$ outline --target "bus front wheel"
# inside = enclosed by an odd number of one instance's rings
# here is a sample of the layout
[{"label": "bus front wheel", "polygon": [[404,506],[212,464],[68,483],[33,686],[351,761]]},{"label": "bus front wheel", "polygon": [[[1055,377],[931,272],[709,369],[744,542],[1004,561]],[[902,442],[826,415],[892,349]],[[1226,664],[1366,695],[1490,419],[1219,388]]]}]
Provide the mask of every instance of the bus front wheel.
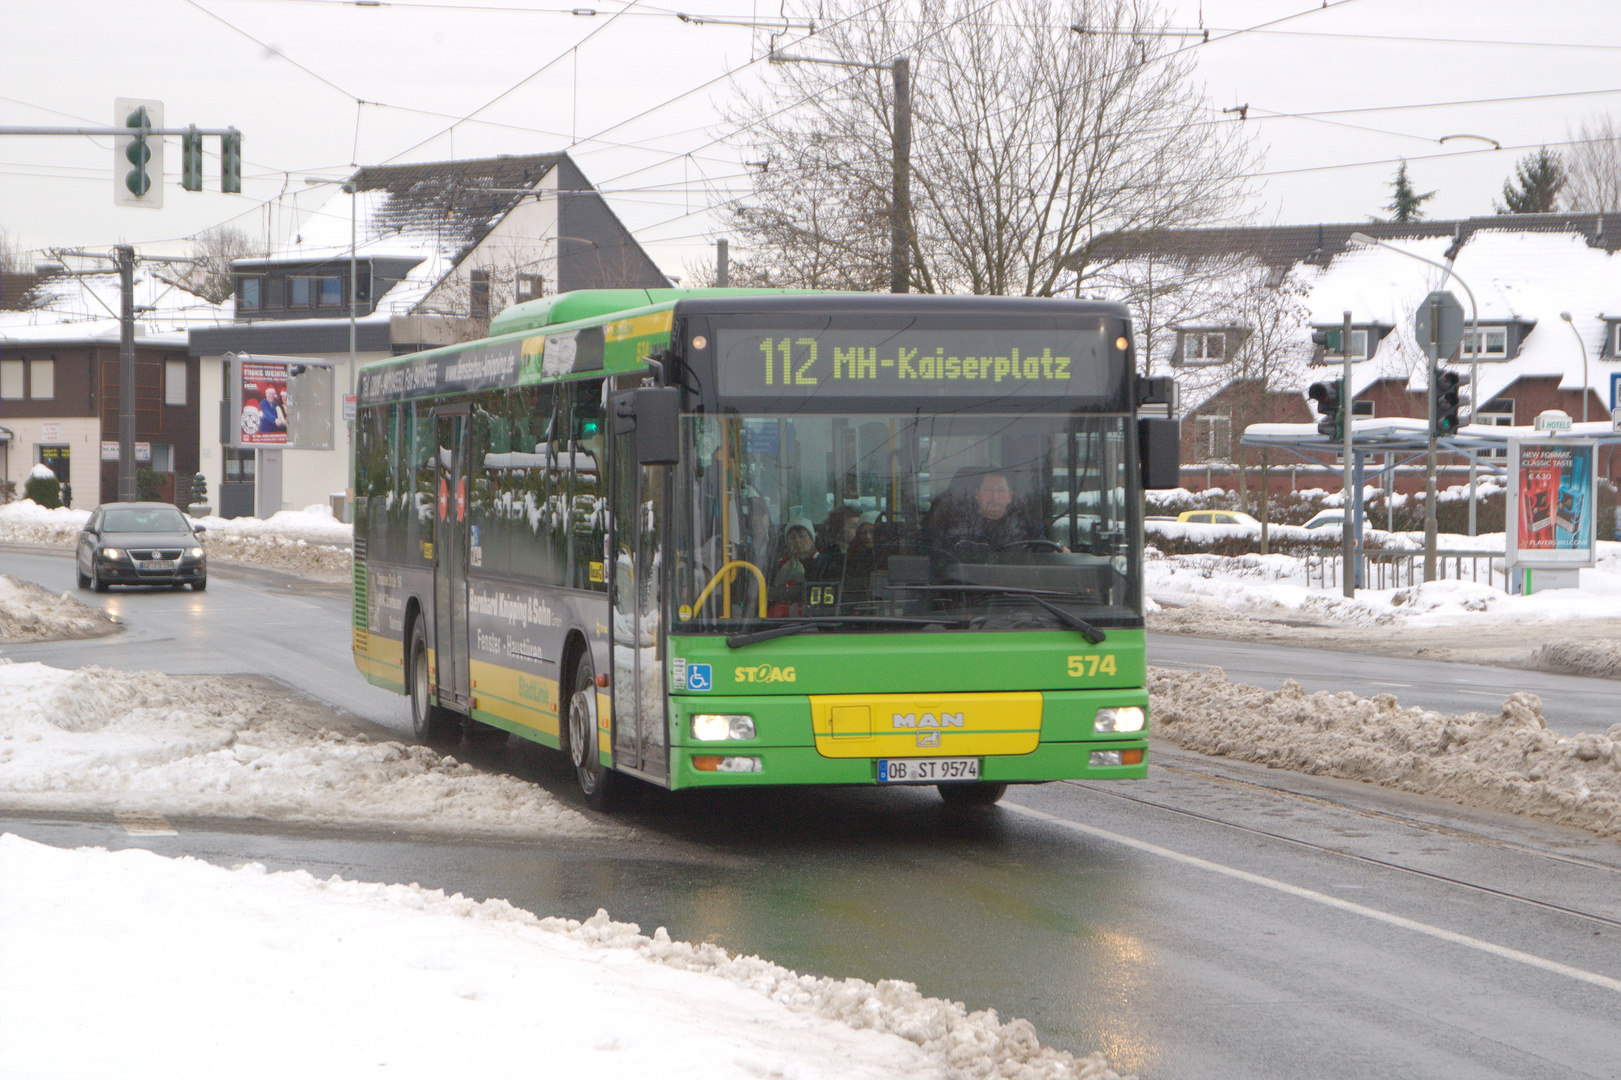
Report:
[{"label": "bus front wheel", "polygon": [[601,812],[612,808],[615,775],[601,763],[597,747],[598,735],[595,674],[589,656],[582,656],[576,668],[568,715],[568,748],[581,791],[588,805]]},{"label": "bus front wheel", "polygon": [[937,785],[937,789],[946,806],[957,808],[989,807],[1001,800],[1007,789],[1007,783],[970,782],[943,784]]},{"label": "bus front wheel", "polygon": [[446,713],[433,699],[429,678],[429,665],[425,637],[420,619],[413,624],[408,653],[409,666],[407,675],[414,736],[422,743],[434,744],[446,742],[452,726]]}]

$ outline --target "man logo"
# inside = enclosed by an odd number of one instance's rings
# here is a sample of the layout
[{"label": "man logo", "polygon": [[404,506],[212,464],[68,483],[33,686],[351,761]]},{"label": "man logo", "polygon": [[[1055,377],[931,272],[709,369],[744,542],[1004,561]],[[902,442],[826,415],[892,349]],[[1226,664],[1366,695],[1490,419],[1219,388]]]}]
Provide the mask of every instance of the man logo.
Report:
[{"label": "man logo", "polygon": [[935,714],[926,712],[920,715],[913,713],[904,714],[892,713],[892,729],[964,728],[964,714],[960,712]]},{"label": "man logo", "polygon": [[916,736],[916,745],[921,748],[938,748],[941,744],[941,733],[937,730],[919,731]]}]

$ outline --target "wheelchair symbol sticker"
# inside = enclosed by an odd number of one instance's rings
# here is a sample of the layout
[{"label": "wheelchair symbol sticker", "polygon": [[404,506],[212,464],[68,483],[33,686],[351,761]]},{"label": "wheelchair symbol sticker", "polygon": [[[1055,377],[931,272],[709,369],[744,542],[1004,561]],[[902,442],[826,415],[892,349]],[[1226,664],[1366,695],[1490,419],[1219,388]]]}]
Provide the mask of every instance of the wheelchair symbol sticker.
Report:
[{"label": "wheelchair symbol sticker", "polygon": [[687,690],[692,691],[708,691],[712,689],[712,672],[710,664],[687,664],[686,669]]}]

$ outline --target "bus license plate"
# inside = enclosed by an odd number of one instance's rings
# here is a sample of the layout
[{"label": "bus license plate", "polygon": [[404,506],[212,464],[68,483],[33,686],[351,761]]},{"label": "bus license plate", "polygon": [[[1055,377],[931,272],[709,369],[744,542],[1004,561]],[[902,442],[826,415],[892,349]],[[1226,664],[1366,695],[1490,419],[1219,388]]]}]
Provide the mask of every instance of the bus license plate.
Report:
[{"label": "bus license plate", "polygon": [[879,784],[902,783],[928,784],[953,781],[978,781],[980,774],[980,758],[952,758],[922,759],[911,758],[907,759],[878,759],[878,780]]},{"label": "bus license plate", "polygon": [[164,571],[173,570],[177,564],[173,561],[169,560],[158,560],[154,561],[141,561],[137,563],[137,569],[141,571]]}]

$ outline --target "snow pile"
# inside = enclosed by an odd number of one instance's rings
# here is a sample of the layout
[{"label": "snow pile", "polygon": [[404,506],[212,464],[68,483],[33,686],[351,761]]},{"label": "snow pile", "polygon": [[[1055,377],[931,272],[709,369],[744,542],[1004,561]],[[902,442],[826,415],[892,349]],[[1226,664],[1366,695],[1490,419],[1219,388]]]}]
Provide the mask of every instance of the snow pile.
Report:
[{"label": "snow pile", "polygon": [[429,748],[334,732],[317,706],[261,684],[219,677],[171,677],[155,672],[117,672],[91,667],[73,671],[25,663],[0,665],[0,791],[9,810],[152,812],[171,816],[255,819],[513,836],[600,835],[616,832],[561,804],[545,789],[509,776],[486,774]]},{"label": "snow pile", "polygon": [[334,546],[276,535],[261,536],[236,533],[216,533],[211,530],[203,534],[202,541],[210,559],[220,562],[241,564],[291,573],[311,580],[334,581],[349,581],[352,571],[352,558],[348,541],[342,546]]},{"label": "snow pile", "polygon": [[1529,815],[1611,836],[1621,836],[1621,723],[1604,733],[1559,737],[1547,729],[1537,696],[1518,692],[1507,697],[1499,714],[1446,715],[1413,707],[1403,709],[1391,693],[1363,699],[1351,692],[1309,694],[1292,679],[1275,692],[1228,681],[1221,669],[1192,673],[1151,668],[1149,684],[1156,734],[1191,750],[1308,773],[1355,779],[1502,811]]},{"label": "snow pile", "polygon": [[1621,679],[1621,640],[1613,639],[1576,640],[1568,638],[1542,645],[1530,655],[1526,666],[1534,669],[1581,676]]},{"label": "snow pile", "polygon": [[50,509],[41,506],[29,499],[20,499],[0,506],[0,543],[59,546],[71,546],[90,515],[90,511],[65,507]]},{"label": "snow pile", "polygon": [[[542,1075],[615,1078],[928,1077],[1119,1080],[1100,1054],[1081,1059],[1040,1046],[1031,1024],[920,995],[913,984],[805,977],[756,957],[735,957],[716,946],[672,941],[662,927],[650,938],[601,912],[585,922],[537,917],[498,899],[481,902],[413,885],[367,884],[249,866],[234,870],[140,851],[60,850],[0,836],[0,938],[9,977],[0,981],[0,1015],[6,1016],[8,1073],[178,1078],[232,1074],[278,1077],[307,1072],[315,1060],[324,1076],[377,1071],[424,1077],[510,1071],[513,1062],[539,1062]],[[85,1015],[96,1016],[97,1038],[83,1038]]]},{"label": "snow pile", "polygon": [[0,575],[0,642],[15,643],[98,637],[118,631],[122,627],[115,618],[103,609],[84,605],[69,593],[55,594],[36,584],[7,575]]},{"label": "snow pile", "polygon": [[266,519],[242,517],[228,519],[211,516],[197,519],[197,523],[206,526],[210,533],[252,537],[276,537],[346,547],[352,546],[353,527],[336,519],[328,505],[316,504],[299,511],[281,511]]}]

